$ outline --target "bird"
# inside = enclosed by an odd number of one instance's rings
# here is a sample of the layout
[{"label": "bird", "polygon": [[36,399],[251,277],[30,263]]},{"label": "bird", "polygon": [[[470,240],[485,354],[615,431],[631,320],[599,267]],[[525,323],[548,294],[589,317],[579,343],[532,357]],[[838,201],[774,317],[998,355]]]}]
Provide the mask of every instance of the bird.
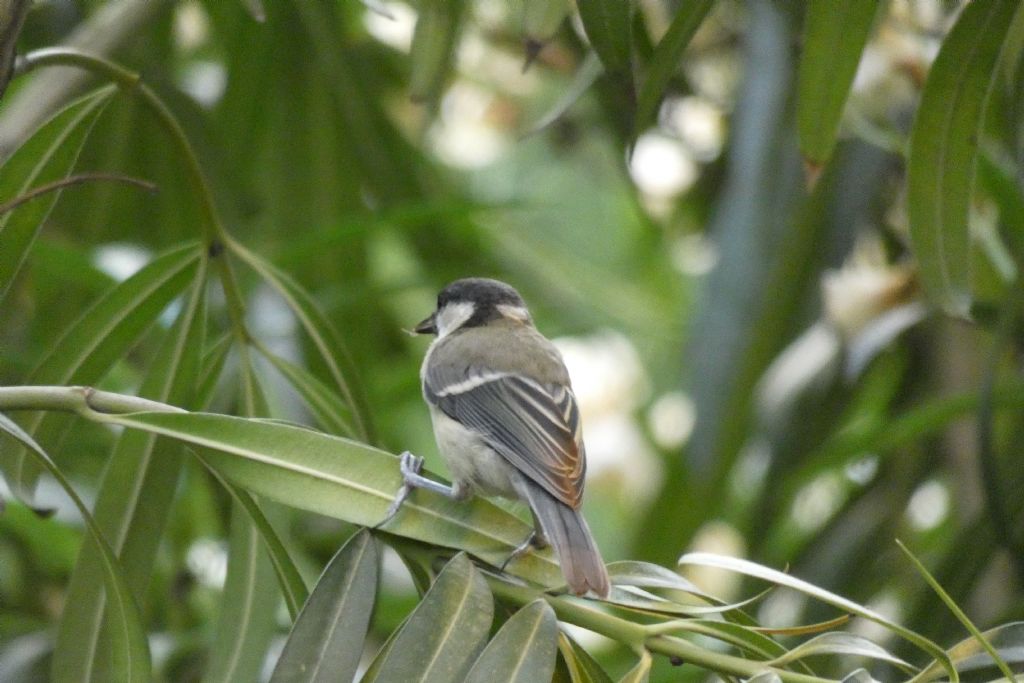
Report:
[{"label": "bird", "polygon": [[522,297],[512,286],[494,279],[473,277],[456,280],[440,290],[434,312],[414,327],[411,333],[434,335],[421,367],[422,394],[429,408],[437,447],[454,480],[450,487],[420,474],[424,459],[407,451],[400,456],[403,484],[384,521],[393,517],[412,488],[425,488],[457,500],[466,500],[474,495],[499,496],[528,503],[534,522],[534,531],[512,554],[509,560],[533,547],[553,546],[569,589],[577,595],[609,596],[610,580],[598,547],[581,512],[586,468],[586,459],[579,410],[566,367],[558,349],[538,331]]}]

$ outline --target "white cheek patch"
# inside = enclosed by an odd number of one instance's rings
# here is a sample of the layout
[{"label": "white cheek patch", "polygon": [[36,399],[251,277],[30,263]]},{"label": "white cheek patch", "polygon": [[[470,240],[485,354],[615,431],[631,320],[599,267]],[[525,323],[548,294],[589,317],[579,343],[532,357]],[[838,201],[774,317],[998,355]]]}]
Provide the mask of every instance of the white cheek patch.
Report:
[{"label": "white cheek patch", "polygon": [[438,313],[436,317],[436,325],[438,333],[438,339],[442,338],[456,330],[472,317],[475,311],[475,305],[470,302],[459,302],[446,304]]},{"label": "white cheek patch", "polygon": [[525,307],[506,304],[500,304],[496,307],[503,317],[526,323],[531,321],[529,312]]}]

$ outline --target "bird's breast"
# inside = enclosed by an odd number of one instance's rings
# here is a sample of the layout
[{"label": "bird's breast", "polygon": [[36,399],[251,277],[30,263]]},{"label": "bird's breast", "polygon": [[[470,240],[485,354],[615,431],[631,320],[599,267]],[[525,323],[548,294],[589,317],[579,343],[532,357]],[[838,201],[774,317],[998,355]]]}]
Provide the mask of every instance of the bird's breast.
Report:
[{"label": "bird's breast", "polygon": [[514,482],[519,473],[501,456],[490,447],[480,435],[447,416],[438,408],[431,406],[430,410],[433,423],[435,438],[440,452],[454,481],[465,483],[473,490],[488,495],[498,495],[510,498],[518,498]]}]

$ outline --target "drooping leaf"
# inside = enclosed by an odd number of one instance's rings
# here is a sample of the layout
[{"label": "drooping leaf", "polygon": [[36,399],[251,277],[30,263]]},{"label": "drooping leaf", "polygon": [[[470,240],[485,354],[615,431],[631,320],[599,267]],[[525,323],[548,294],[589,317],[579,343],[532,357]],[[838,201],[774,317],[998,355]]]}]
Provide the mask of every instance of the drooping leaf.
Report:
[{"label": "drooping leaf", "polygon": [[[51,474],[71,499],[85,522],[87,533],[99,549],[103,568],[102,577],[110,602],[111,626],[110,630],[111,658],[110,672],[114,680],[144,683],[150,681],[151,666],[148,645],[137,605],[115,554],[90,512],[63,474],[46,453],[29,434],[5,415],[0,414],[0,430],[20,442],[35,459],[39,466]],[[82,672],[78,670],[57,670],[52,672],[54,681],[58,683],[80,681]]]},{"label": "drooping leaf", "polygon": [[[1002,660],[1009,664],[1019,666],[1024,664],[1024,622],[1011,622],[983,632],[984,637],[996,650]],[[961,641],[945,652],[959,671],[973,671],[994,666],[994,662],[980,640],[972,636]],[[915,677],[915,681],[923,683],[941,678],[945,672],[942,662],[936,660],[930,664]]]},{"label": "drooping leaf", "polygon": [[329,562],[295,622],[271,679],[271,683],[312,683],[353,679],[356,673],[373,608],[377,587],[377,570],[379,554],[377,543],[368,531],[363,530],[352,537]]},{"label": "drooping leaf", "polygon": [[465,679],[466,683],[527,683],[550,680],[554,670],[557,647],[557,621],[554,613],[546,601],[539,599],[522,608],[506,622],[480,655]]},{"label": "drooping leaf", "polygon": [[[69,384],[94,385],[153,322],[172,299],[180,294],[192,279],[202,252],[198,245],[189,244],[172,250],[156,258],[136,274],[117,285],[91,307],[65,331],[27,379],[27,383],[64,385]],[[26,501],[30,500],[40,468],[21,450],[0,448],[0,465],[16,495]],[[61,423],[61,415],[38,413],[28,420],[26,431],[45,444]]]},{"label": "drooping leaf", "polygon": [[918,572],[922,575],[944,603],[957,618],[972,635],[986,653],[990,656],[1004,676],[1009,680],[1015,680],[1013,672],[984,634],[979,630],[933,576],[918,559],[904,544],[897,540],[897,544],[907,557],[911,560]]},{"label": "drooping leaf", "polygon": [[225,488],[234,500],[247,515],[260,534],[278,580],[278,584],[293,620],[297,617],[302,606],[308,598],[308,590],[304,581],[284,543],[254,498],[246,490],[235,485],[225,479],[215,468],[208,464],[202,453],[203,449],[197,449],[195,455],[209,469],[212,474]]},{"label": "drooping leaf", "polygon": [[[95,506],[95,518],[120,559],[131,589],[138,600],[143,598],[172,501],[181,467],[181,443],[142,432],[127,430],[120,435],[106,468]],[[80,671],[82,681],[108,681],[114,676],[109,670],[108,641],[109,617],[105,617],[106,597],[105,592],[97,589],[104,566],[96,544],[87,542],[83,546],[67,591],[67,604],[62,615],[53,662],[54,671]],[[139,390],[139,396],[173,404],[186,404],[193,395],[199,372],[200,354],[205,334],[205,303],[206,269],[202,267],[196,271],[190,296],[175,325],[167,334]]]},{"label": "drooping leaf", "polygon": [[932,300],[951,315],[966,316],[970,306],[970,234],[968,221],[979,137],[990,90],[996,76],[1000,50],[1019,4],[1011,0],[981,0],[967,5],[942,45],[927,79],[911,135],[907,176],[910,235],[923,286]]},{"label": "drooping leaf", "polygon": [[[365,526],[380,524],[401,484],[397,458],[365,444],[282,423],[203,413],[158,413],[104,414],[103,421],[172,437],[207,449],[204,456],[230,480],[251,492],[285,504]],[[395,534],[435,544],[464,549],[496,566],[503,564],[513,550],[529,532],[528,524],[486,500],[461,503],[424,490],[416,490],[384,529]],[[561,573],[551,551],[530,552],[510,562],[509,572],[548,587],[562,584]]]},{"label": "drooping leaf", "polygon": [[440,99],[445,82],[449,76],[454,62],[454,56],[460,32],[465,4],[464,0],[422,0],[418,5],[418,14],[410,49],[411,66],[409,92],[412,100],[418,102],[435,103]]},{"label": "drooping leaf", "polygon": [[797,120],[801,151],[806,159],[817,165],[823,165],[831,155],[845,104],[864,48],[877,15],[886,2],[832,2],[828,0],[812,0],[806,4],[803,45],[798,74],[797,93]]},{"label": "drooping leaf", "polygon": [[419,604],[401,628],[377,673],[375,680],[380,683],[444,683],[463,679],[486,642],[493,615],[493,599],[485,581],[465,554],[460,553],[447,564]]},{"label": "drooping leaf", "polygon": [[353,371],[347,359],[343,344],[337,332],[315,303],[310,295],[289,275],[239,244],[231,242],[231,250],[262,277],[283,298],[313,342],[341,395],[349,405],[355,421],[356,436],[368,442],[373,442],[373,427],[365,398],[352,381]]},{"label": "drooping leaf", "polygon": [[[72,172],[82,147],[94,123],[117,90],[116,86],[110,85],[102,87],[70,104],[44,124],[0,167],[0,202],[6,202],[41,184],[64,178]],[[0,301],[10,287],[38,232],[59,197],[60,192],[54,192],[23,205],[11,212],[0,216]]]},{"label": "drooping leaf", "polygon": [[652,55],[639,91],[634,136],[638,135],[654,121],[658,106],[664,95],[667,86],[679,65],[683,52],[712,7],[714,0],[697,0],[679,4],[668,30],[658,43]]},{"label": "drooping leaf", "polygon": [[688,619],[676,622],[679,630],[701,635],[729,644],[758,659],[766,660],[783,655],[788,651],[776,641],[764,634],[750,627],[729,621],[708,619]]},{"label": "drooping leaf", "polygon": [[815,655],[849,655],[873,659],[895,665],[907,671],[914,671],[914,667],[907,662],[895,656],[877,644],[861,636],[854,634],[842,632],[823,633],[794,647],[785,654],[775,658],[770,663],[774,666],[784,666],[803,658]]},{"label": "drooping leaf", "polygon": [[591,51],[585,57],[577,69],[571,82],[558,99],[537,121],[528,127],[525,135],[531,135],[543,130],[562,118],[566,113],[595,82],[602,72],[601,63],[595,52]]},{"label": "drooping leaf", "polygon": [[645,649],[642,652],[640,657],[635,666],[628,671],[619,681],[619,683],[647,683],[653,661],[649,651]]},{"label": "drooping leaf", "polygon": [[632,65],[632,22],[633,0],[578,0],[577,7],[588,39],[607,70],[614,73],[631,75]]},{"label": "drooping leaf", "polygon": [[679,561],[679,565],[694,565],[720,568],[768,581],[772,583],[792,589],[817,600],[877,623],[915,645],[942,662],[952,679],[956,681],[956,673],[949,659],[938,645],[917,633],[898,624],[869,608],[795,577],[747,560],[702,552],[683,554]]},{"label": "drooping leaf", "polygon": [[259,532],[237,502],[232,506],[229,541],[227,575],[208,666],[203,679],[205,683],[227,683],[257,680],[275,629],[275,614],[280,600],[275,574]]},{"label": "drooping leaf", "polygon": [[327,432],[344,436],[355,437],[355,432],[345,417],[351,413],[350,409],[335,392],[306,369],[289,361],[270,351],[261,349],[263,355],[284,377],[299,395],[322,429]]},{"label": "drooping leaf", "polygon": [[558,646],[561,657],[568,671],[572,683],[613,683],[608,675],[585,649],[580,646],[576,641],[563,631],[559,633]]}]

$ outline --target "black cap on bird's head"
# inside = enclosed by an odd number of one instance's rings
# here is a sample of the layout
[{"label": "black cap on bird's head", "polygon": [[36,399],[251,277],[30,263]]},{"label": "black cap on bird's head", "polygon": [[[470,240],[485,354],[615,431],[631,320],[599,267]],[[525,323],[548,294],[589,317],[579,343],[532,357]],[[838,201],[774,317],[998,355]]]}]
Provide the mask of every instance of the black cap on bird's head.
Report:
[{"label": "black cap on bird's head", "polygon": [[412,330],[418,334],[436,334],[443,335],[462,327],[477,327],[502,317],[530,323],[530,317],[523,299],[513,287],[497,280],[486,278],[465,278],[450,283],[438,294],[436,310]]}]

